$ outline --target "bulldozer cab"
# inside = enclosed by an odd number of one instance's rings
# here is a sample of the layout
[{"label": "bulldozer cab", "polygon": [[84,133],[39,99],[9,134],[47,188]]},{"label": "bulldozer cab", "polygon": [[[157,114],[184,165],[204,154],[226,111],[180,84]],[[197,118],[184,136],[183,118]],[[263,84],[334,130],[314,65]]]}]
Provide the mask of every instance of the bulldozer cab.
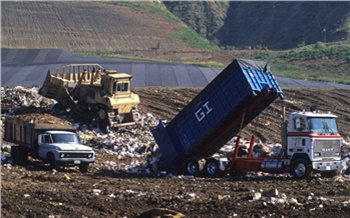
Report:
[{"label": "bulldozer cab", "polygon": [[118,94],[116,95],[130,94],[130,82],[132,78],[132,76],[124,73],[120,73],[110,74],[110,73],[105,75],[102,79],[101,86],[101,91],[103,95],[107,94],[108,95],[113,95]]}]

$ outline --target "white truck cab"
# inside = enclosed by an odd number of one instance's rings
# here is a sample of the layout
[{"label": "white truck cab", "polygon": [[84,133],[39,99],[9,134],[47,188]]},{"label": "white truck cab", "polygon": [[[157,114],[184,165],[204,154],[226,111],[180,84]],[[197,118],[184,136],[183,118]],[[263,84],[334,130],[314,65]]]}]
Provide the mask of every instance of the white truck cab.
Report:
[{"label": "white truck cab", "polygon": [[89,164],[94,162],[95,154],[91,147],[80,144],[77,136],[75,133],[67,131],[47,131],[43,134],[38,135],[38,155],[39,159],[46,160],[51,164],[53,168],[58,168],[65,165],[79,165],[80,171],[86,172]]},{"label": "white truck cab", "polygon": [[5,119],[5,129],[4,140],[14,143],[15,145],[11,147],[11,157],[14,164],[23,164],[28,160],[28,156],[42,160],[42,161],[50,163],[50,167],[58,170],[62,166],[79,166],[80,171],[84,173],[88,171],[88,167],[90,163],[94,163],[95,157],[95,152],[91,149],[93,148],[80,144],[78,137],[76,134],[76,129],[75,125],[67,123],[60,123],[56,124],[35,122],[29,119],[25,116],[7,116]]},{"label": "white truck cab", "polygon": [[290,114],[287,130],[287,146],[286,151],[287,157],[291,158],[293,164],[293,160],[300,159],[304,160],[304,163],[299,166],[293,167],[293,170],[299,169],[301,174],[308,170],[304,165],[310,165],[310,170],[317,171],[325,175],[334,176],[341,167],[341,157],[340,153],[341,137],[338,131],[336,120],[337,116],[330,113],[323,113],[314,111],[310,112],[300,111],[302,112],[294,112]]}]

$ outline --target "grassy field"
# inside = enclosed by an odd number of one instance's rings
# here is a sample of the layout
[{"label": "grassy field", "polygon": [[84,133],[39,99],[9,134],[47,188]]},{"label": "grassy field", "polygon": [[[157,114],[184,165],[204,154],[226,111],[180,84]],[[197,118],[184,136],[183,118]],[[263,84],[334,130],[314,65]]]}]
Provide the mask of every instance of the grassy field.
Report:
[{"label": "grassy field", "polygon": [[281,52],[280,51],[272,52],[257,52],[250,58],[268,61],[275,70],[276,74],[283,76],[304,79],[321,81],[336,82],[350,84],[350,73],[349,69],[350,65],[350,41],[330,43],[325,43],[319,42],[315,44],[302,47]]}]

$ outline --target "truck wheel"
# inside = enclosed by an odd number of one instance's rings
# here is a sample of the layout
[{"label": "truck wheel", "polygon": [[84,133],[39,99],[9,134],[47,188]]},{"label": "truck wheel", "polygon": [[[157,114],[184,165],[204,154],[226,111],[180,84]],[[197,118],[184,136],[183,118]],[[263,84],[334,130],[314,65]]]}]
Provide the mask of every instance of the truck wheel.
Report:
[{"label": "truck wheel", "polygon": [[18,164],[18,165],[22,164],[26,162],[28,157],[28,151],[25,149],[19,146],[12,146],[11,149],[11,158],[14,164]]},{"label": "truck wheel", "polygon": [[191,159],[187,159],[184,163],[184,168],[183,170],[184,174],[194,176],[198,176],[202,170],[203,170],[204,166],[203,162],[197,158],[189,158]]},{"label": "truck wheel", "polygon": [[90,165],[86,164],[80,164],[79,167],[80,172],[83,173],[87,173],[88,171],[88,166]]},{"label": "truck wheel", "polygon": [[312,171],[311,166],[309,162],[303,159],[296,159],[296,160],[292,162],[291,172],[294,179],[308,179],[311,177],[311,173]]},{"label": "truck wheel", "polygon": [[329,171],[321,172],[321,176],[327,178],[332,178],[338,175],[339,174],[339,170],[332,170],[334,171]]},{"label": "truck wheel", "polygon": [[106,110],[104,108],[100,108],[98,111],[98,117],[102,120],[107,119],[108,115]]},{"label": "truck wheel", "polygon": [[220,177],[225,176],[226,172],[227,174],[226,167],[224,168],[226,169],[220,169],[220,161],[214,158],[211,158],[207,159],[204,167],[206,175],[206,176],[211,177]]},{"label": "truck wheel", "polygon": [[50,165],[50,169],[54,169],[58,171],[60,170],[60,165],[55,159],[54,155],[51,153],[49,153],[47,157],[47,159]]}]

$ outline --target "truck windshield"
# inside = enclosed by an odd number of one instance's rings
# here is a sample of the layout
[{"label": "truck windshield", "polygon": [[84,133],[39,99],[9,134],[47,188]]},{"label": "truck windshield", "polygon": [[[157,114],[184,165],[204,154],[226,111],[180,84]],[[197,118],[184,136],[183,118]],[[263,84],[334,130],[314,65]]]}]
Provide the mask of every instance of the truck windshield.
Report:
[{"label": "truck windshield", "polygon": [[308,118],[308,122],[310,131],[316,133],[338,133],[337,125],[336,123],[336,119],[334,118],[323,118],[317,117],[319,118]]},{"label": "truck windshield", "polygon": [[112,93],[121,92],[128,92],[128,91],[129,87],[128,89],[129,83],[127,82],[119,82],[119,83],[116,81],[113,82]]},{"label": "truck windshield", "polygon": [[52,137],[53,143],[78,143],[78,139],[76,135],[72,134],[52,134]]}]

